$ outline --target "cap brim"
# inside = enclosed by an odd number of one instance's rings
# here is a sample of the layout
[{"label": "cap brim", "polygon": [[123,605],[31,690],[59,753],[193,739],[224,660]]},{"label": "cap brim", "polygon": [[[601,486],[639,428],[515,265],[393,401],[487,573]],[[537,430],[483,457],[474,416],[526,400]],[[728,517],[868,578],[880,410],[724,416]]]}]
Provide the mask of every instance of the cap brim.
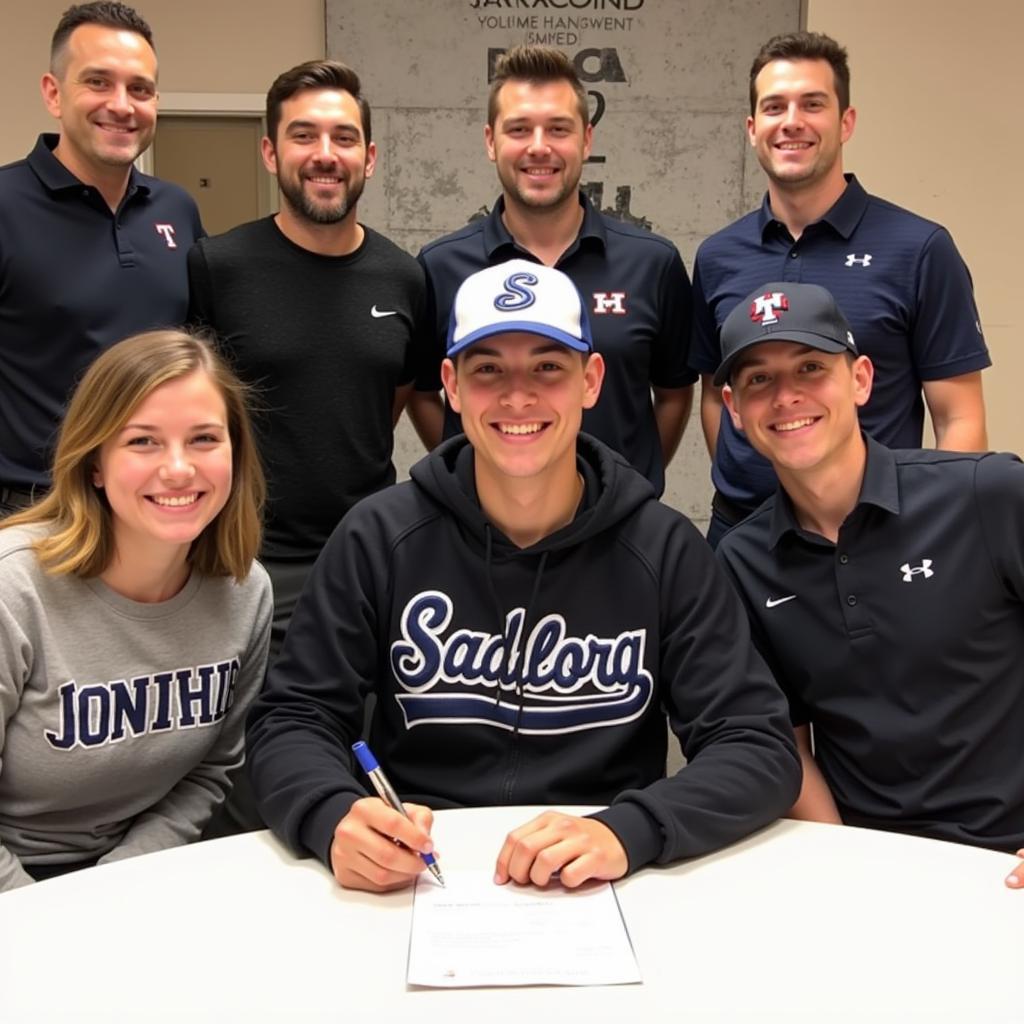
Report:
[{"label": "cap brim", "polygon": [[801,344],[814,349],[831,354],[848,353],[856,355],[855,351],[848,345],[813,333],[797,331],[790,331],[783,334],[771,334],[751,340],[735,351],[721,363],[713,378],[714,385],[720,387],[728,383],[732,369],[739,358],[750,349],[759,345],[772,342],[789,342],[795,344]]},{"label": "cap brim", "polygon": [[510,320],[480,328],[447,347],[447,357],[452,358],[474,344],[486,338],[513,333],[525,333],[549,339],[577,352],[588,353],[592,351],[593,347],[589,340],[580,338],[562,331],[555,327],[530,321],[514,321]]}]

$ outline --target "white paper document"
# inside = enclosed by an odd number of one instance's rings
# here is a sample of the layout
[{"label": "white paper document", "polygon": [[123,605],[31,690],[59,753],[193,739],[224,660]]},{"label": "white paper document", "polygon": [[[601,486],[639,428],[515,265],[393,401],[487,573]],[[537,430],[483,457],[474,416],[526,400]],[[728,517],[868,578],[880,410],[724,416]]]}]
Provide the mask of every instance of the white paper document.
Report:
[{"label": "white paper document", "polygon": [[407,975],[407,984],[435,987],[554,985],[603,985],[641,982],[641,976],[613,888],[608,882],[572,892],[554,884],[544,890],[529,886],[494,885],[492,873],[481,871],[451,871],[445,868],[445,889],[424,873],[416,882]]}]

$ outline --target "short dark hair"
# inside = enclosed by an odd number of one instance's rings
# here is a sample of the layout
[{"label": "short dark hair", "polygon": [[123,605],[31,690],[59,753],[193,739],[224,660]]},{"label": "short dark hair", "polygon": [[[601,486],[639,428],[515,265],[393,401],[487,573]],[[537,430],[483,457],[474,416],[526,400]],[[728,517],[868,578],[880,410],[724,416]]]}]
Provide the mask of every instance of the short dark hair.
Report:
[{"label": "short dark hair", "polygon": [[488,100],[488,123],[493,129],[498,113],[498,93],[508,81],[526,81],[536,85],[565,80],[573,87],[584,129],[590,122],[587,94],[570,59],[561,51],[551,47],[536,45],[520,45],[512,48],[497,59],[491,83]]},{"label": "short dark hair", "polygon": [[69,38],[76,28],[89,24],[130,31],[142,36],[155,52],[152,30],[149,25],[133,8],[121,3],[108,0],[96,0],[88,3],[70,6],[63,14],[54,32],[51,43],[50,62],[50,72],[59,78],[63,73],[62,63],[65,56]]},{"label": "short dark hair", "polygon": [[341,90],[349,93],[357,103],[361,116],[364,144],[368,145],[371,140],[371,114],[368,102],[362,95],[359,76],[354,70],[341,62],[330,60],[317,60],[302,63],[279,75],[267,92],[266,111],[267,134],[272,144],[276,144],[276,137],[281,118],[281,107],[284,101],[303,91],[325,89]]},{"label": "short dark hair", "polygon": [[776,60],[823,60],[829,63],[833,70],[835,89],[841,114],[850,106],[850,74],[847,51],[836,40],[823,33],[800,31],[776,36],[762,46],[752,64],[749,79],[750,107],[752,117],[756,113],[757,97],[756,79],[761,70],[769,63]]}]

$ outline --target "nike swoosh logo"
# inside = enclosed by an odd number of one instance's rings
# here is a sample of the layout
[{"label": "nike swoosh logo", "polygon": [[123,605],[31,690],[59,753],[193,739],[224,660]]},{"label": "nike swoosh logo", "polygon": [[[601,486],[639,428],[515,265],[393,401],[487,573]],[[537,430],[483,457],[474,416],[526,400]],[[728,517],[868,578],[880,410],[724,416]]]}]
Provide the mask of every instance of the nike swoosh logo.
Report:
[{"label": "nike swoosh logo", "polygon": [[389,311],[385,310],[385,311],[378,310],[375,304],[371,307],[371,316],[374,318],[379,318],[397,315],[398,311],[394,310]]},{"label": "nike swoosh logo", "polygon": [[782,598],[776,599],[770,598],[766,600],[765,607],[769,609],[773,608],[779,605],[783,604],[796,598],[797,595],[793,594]]}]

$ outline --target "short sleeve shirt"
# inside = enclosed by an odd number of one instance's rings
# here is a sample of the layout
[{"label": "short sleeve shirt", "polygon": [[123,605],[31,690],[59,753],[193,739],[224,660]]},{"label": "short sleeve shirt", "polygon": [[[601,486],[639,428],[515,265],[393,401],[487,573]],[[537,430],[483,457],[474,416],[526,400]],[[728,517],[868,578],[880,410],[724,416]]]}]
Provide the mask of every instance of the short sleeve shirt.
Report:
[{"label": "short sleeve shirt", "polygon": [[150,329],[179,326],[186,318],[188,299],[186,256],[193,242],[204,235],[196,205],[182,188],[132,170],[124,198],[114,213],[96,189],[75,178],[52,153],[59,136],[42,135],[28,158],[0,168],[0,483],[25,489],[47,484],[51,445],[68,397],[87,366],[107,347],[133,334]]},{"label": "short sleeve shirt", "polygon": [[[940,380],[980,370],[991,363],[982,333],[970,275],[948,232],[943,227],[865,192],[854,176],[848,175],[847,189],[822,219],[806,228],[797,242],[773,215],[766,195],[762,207],[707,239],[698,249],[694,273],[694,332],[691,348],[691,367],[701,374],[713,374],[722,360],[718,331],[731,310],[757,287],[772,280],[818,284],[830,290],[850,323],[859,351],[870,357],[876,369],[872,397],[859,414],[864,431],[890,447],[911,448],[921,445],[924,417],[921,382]],[[775,490],[776,479],[769,463],[758,454],[724,411],[711,475],[717,490],[733,502],[752,509]]]},{"label": "short sleeve shirt", "polygon": [[[692,306],[690,282],[677,249],[669,240],[598,212],[581,193],[584,217],[578,237],[555,265],[573,280],[587,307],[596,349],[605,358],[606,374],[598,406],[584,413],[582,428],[625,456],[654,486],[658,495],[664,490],[664,466],[651,398],[650,387],[679,388],[693,384],[697,376],[687,368]],[[425,391],[440,387],[439,368],[444,355],[454,297],[465,278],[480,270],[515,258],[536,259],[516,243],[502,221],[504,202],[500,198],[490,215],[427,245],[418,256],[427,274],[436,353],[435,372],[417,385]],[[458,416],[447,410],[445,437],[460,431]]]}]

